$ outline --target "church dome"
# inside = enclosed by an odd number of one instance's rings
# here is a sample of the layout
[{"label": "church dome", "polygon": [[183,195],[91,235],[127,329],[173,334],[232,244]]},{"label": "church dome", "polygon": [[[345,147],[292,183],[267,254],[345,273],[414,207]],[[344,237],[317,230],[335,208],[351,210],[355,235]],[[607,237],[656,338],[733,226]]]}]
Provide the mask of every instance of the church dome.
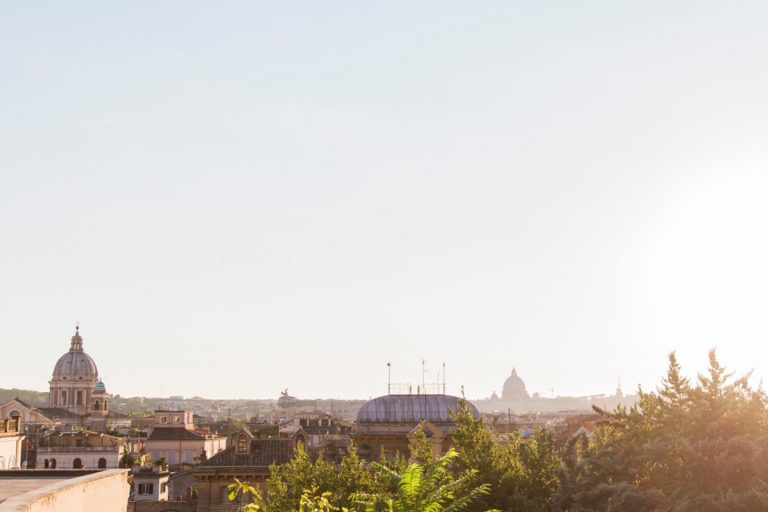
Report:
[{"label": "church dome", "polygon": [[54,380],[64,379],[69,380],[95,380],[98,376],[98,372],[97,367],[94,361],[88,354],[83,351],[82,339],[77,328],[75,335],[71,339],[71,345],[70,350],[59,358],[54,368],[53,375]]},{"label": "church dome", "polygon": [[[387,395],[378,397],[365,403],[357,414],[357,423],[417,423],[421,421],[428,421],[434,423],[452,423],[451,411],[457,411],[459,406],[460,398],[448,395],[438,395],[428,394],[426,395]],[[468,403],[473,416],[476,419],[480,417],[478,410],[473,404]]]},{"label": "church dome", "polygon": [[526,389],[524,381],[518,376],[516,370],[513,368],[510,376],[505,381],[502,392],[502,400],[513,400],[528,399],[530,397]]}]

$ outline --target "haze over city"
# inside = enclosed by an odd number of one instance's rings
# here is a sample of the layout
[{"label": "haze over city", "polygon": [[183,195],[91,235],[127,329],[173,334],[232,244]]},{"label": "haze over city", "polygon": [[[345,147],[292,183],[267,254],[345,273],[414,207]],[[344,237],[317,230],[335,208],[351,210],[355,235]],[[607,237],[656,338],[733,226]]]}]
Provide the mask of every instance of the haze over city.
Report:
[{"label": "haze over city", "polygon": [[755,384],[767,375],[768,242],[765,235],[768,206],[766,5],[651,2],[633,5],[594,2],[545,4],[428,2],[263,4],[249,2],[15,3],[0,5],[0,323],[4,362],[0,387],[45,390],[55,360],[68,349],[76,324],[111,393],[124,396],[197,395],[213,398],[276,398],[285,387],[295,396],[369,398],[386,393],[388,360],[394,382],[420,383],[424,358],[430,383],[446,363],[448,393],[478,398],[498,391],[514,366],[531,391],[547,396],[612,393],[619,377],[625,391],[656,386],[674,349],[688,375],[704,368],[708,349],[716,347],[721,361],[739,373],[754,369]]}]

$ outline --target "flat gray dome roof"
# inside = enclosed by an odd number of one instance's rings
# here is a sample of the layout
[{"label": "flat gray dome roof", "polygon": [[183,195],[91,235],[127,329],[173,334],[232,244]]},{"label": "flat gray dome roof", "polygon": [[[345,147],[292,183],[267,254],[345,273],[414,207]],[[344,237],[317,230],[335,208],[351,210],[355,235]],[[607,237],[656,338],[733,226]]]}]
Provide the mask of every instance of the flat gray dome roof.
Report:
[{"label": "flat gray dome roof", "polygon": [[[425,394],[427,395],[386,395],[375,398],[364,404],[357,414],[357,423],[417,423],[421,421],[429,421],[433,423],[454,423],[449,411],[457,411],[461,398],[449,395]],[[476,407],[467,401],[474,418],[478,419],[480,415]]]}]

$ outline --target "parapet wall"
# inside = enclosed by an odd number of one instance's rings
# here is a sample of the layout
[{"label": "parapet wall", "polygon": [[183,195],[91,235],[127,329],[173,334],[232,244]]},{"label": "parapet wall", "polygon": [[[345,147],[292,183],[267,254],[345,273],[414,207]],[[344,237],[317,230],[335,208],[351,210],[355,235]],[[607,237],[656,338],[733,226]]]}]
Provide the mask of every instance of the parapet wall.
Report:
[{"label": "parapet wall", "polygon": [[132,501],[128,503],[127,512],[194,512],[196,507],[194,502],[182,501],[144,501],[136,502]]},{"label": "parapet wall", "polygon": [[127,479],[128,469],[112,469],[93,473],[83,476],[79,476],[49,485],[40,487],[32,491],[15,496],[0,504],[0,512],[125,512],[127,507],[129,492],[129,485]]}]

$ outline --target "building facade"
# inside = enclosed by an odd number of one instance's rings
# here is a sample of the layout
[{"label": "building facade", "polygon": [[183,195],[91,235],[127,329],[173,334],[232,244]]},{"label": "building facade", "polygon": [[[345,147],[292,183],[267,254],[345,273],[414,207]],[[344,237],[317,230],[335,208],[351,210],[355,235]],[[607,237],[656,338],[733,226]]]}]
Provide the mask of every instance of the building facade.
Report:
[{"label": "building facade", "polygon": [[21,467],[22,455],[22,444],[25,437],[21,434],[20,425],[20,420],[17,418],[0,419],[0,470],[11,469],[17,469]]},{"label": "building facade", "polygon": [[209,458],[226,448],[227,437],[200,430],[195,428],[192,411],[179,411],[157,410],[155,414],[155,420],[153,428],[144,445],[146,451],[150,453],[155,461],[165,458],[170,465],[199,463],[201,459]]},{"label": "building facade", "polygon": [[49,431],[38,439],[36,449],[36,468],[41,469],[115,469],[119,467],[120,458],[124,450],[124,439],[102,433],[90,431],[71,431],[67,432]]},{"label": "building facade", "polygon": [[[459,410],[460,398],[454,396],[439,394],[411,394],[409,395],[384,395],[369,401],[358,412],[357,419],[352,437],[358,448],[360,455],[369,459],[376,459],[382,454],[388,459],[394,459],[398,453],[406,457],[410,455],[410,447],[417,429],[421,426],[432,446],[433,453],[438,456],[446,452],[450,445],[451,434],[456,427],[453,414]],[[480,414],[475,406],[467,402],[473,417],[479,418]]]}]

